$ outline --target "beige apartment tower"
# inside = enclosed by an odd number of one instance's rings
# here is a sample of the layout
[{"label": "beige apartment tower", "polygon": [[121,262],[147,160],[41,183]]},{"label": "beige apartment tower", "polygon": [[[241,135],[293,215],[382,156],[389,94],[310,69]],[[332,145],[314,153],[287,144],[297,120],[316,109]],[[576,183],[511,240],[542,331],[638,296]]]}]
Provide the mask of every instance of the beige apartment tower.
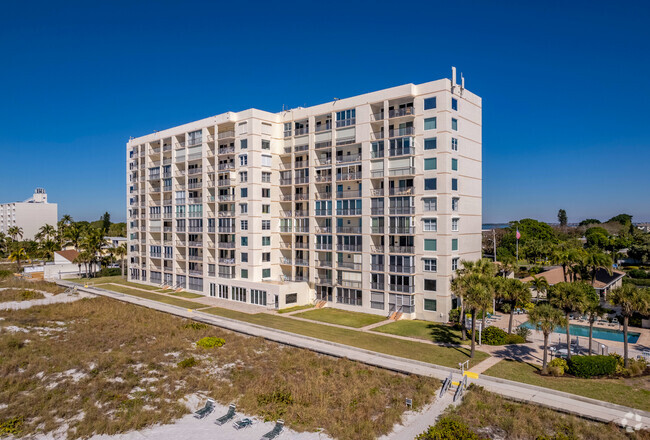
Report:
[{"label": "beige apartment tower", "polygon": [[28,199],[21,202],[15,202],[0,204],[0,232],[8,235],[10,228],[15,227],[21,228],[23,232],[22,237],[15,237],[20,240],[33,240],[36,235],[42,226],[48,224],[56,228],[58,219],[58,205],[55,203],[49,203],[45,189],[41,188],[36,188],[33,195]]},{"label": "beige apartment tower", "polygon": [[476,260],[481,257],[482,100],[451,78],[416,85],[409,84],[313,106],[272,113],[254,109],[223,114],[130,140],[127,144],[127,196],[129,224],[129,280],[137,282],[181,288],[230,301],[255,304],[263,308],[280,308],[312,303],[354,311],[446,322],[451,308],[456,306],[449,284],[460,260]]}]

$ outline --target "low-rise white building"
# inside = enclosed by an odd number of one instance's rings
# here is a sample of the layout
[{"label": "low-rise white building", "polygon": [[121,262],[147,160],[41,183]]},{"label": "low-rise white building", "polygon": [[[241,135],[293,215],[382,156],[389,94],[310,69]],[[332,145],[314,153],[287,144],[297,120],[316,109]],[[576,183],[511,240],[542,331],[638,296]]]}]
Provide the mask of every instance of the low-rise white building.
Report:
[{"label": "low-rise white building", "polygon": [[36,188],[32,197],[22,202],[17,202],[0,204],[0,232],[8,235],[9,229],[15,226],[23,229],[22,240],[34,239],[40,228],[46,224],[56,227],[58,218],[58,207],[56,203],[49,203],[47,200],[47,195],[44,188]]}]

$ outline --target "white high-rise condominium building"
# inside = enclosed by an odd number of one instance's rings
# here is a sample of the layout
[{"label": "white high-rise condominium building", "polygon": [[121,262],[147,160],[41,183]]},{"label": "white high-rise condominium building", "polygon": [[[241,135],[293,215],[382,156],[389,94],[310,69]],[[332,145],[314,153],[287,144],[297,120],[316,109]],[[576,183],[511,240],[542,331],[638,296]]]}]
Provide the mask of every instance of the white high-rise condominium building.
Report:
[{"label": "white high-rise condominium building", "polygon": [[417,85],[409,84],[310,107],[272,113],[254,109],[230,112],[130,140],[127,145],[127,190],[129,225],[129,280],[152,284],[163,284],[225,299],[274,308],[324,301],[331,307],[385,315],[400,313],[405,317],[445,322],[455,302],[449,284],[460,261],[481,258],[481,149],[481,99],[450,79],[444,79]]},{"label": "white high-rise condominium building", "polygon": [[[34,239],[35,235],[39,232],[40,228],[46,224],[53,225],[56,229],[58,217],[58,207],[56,203],[48,203],[45,189],[37,187],[32,197],[22,202],[16,202],[0,204],[0,232],[8,235],[10,228],[15,226],[21,228],[23,232],[22,240]],[[20,237],[15,237],[20,240]]]}]

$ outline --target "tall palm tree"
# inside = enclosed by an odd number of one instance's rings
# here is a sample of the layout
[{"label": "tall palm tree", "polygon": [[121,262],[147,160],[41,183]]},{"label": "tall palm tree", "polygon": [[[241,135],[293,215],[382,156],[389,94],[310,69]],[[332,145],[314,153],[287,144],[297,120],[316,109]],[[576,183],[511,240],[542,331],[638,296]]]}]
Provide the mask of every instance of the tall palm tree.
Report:
[{"label": "tall palm tree", "polygon": [[0,252],[7,252],[8,238],[4,233],[0,232]]},{"label": "tall palm tree", "polygon": [[563,269],[564,282],[569,282],[568,275],[571,269],[574,265],[582,262],[582,250],[574,247],[567,243],[563,243],[555,248],[551,254],[551,261],[555,264],[561,265]]},{"label": "tall palm tree", "polygon": [[550,286],[548,282],[545,277],[537,277],[533,275],[532,277],[533,279],[529,282],[529,286],[533,289],[538,293],[538,297],[543,294],[545,298]]},{"label": "tall palm tree", "polygon": [[584,261],[585,266],[590,273],[592,286],[595,280],[596,276],[599,269],[603,269],[607,271],[608,274],[612,275],[612,266],[613,262],[610,256],[601,251],[596,248],[592,248],[586,253]]},{"label": "tall palm tree", "polygon": [[598,298],[588,300],[584,308],[584,312],[587,316],[589,324],[589,354],[591,357],[592,353],[593,329],[594,324],[598,318],[603,316],[607,314],[607,310],[601,306]]},{"label": "tall palm tree", "polygon": [[7,231],[9,236],[11,237],[13,241],[17,241],[17,239],[19,236],[21,240],[23,237],[23,230],[21,227],[15,226],[11,226],[13,227],[9,227]]},{"label": "tall palm tree", "polygon": [[73,263],[79,264],[79,265],[83,264],[85,269],[86,277],[88,278],[90,274],[89,269],[89,267],[92,262],[94,258],[94,255],[87,251],[81,251],[73,261]]},{"label": "tall palm tree", "polygon": [[75,250],[79,250],[82,241],[84,236],[82,229],[77,226],[73,224],[64,230],[64,236],[65,246],[73,246]]},{"label": "tall palm tree", "polygon": [[631,284],[625,284],[614,289],[609,293],[608,298],[611,304],[620,307],[623,318],[624,348],[624,364],[625,368],[629,368],[628,349],[628,331],[629,319],[634,313],[647,314],[650,310],[650,290],[646,289],[641,289]]},{"label": "tall palm tree", "polygon": [[566,320],[563,316],[562,311],[554,307],[547,303],[543,303],[533,308],[529,314],[529,322],[534,325],[537,329],[542,331],[544,337],[543,360],[542,373],[546,375],[547,371],[548,344],[549,336],[557,326],[566,326]]},{"label": "tall palm tree", "polygon": [[465,297],[469,286],[468,282],[471,275],[475,275],[492,279],[496,273],[496,266],[491,261],[484,259],[474,261],[469,261],[465,260],[461,261],[459,267],[456,271],[457,277],[452,280],[451,287],[453,292],[461,301],[461,310],[460,319],[462,339],[466,340],[466,332],[464,326],[465,302]]},{"label": "tall palm tree", "polygon": [[476,315],[477,311],[483,310],[491,304],[492,298],[491,280],[477,274],[467,275],[465,298],[466,306],[470,311],[472,320],[471,335],[471,351],[470,358],[473,358],[475,353],[476,331]]},{"label": "tall palm tree", "polygon": [[74,223],[73,217],[68,214],[66,214],[61,217],[61,222],[66,225],[70,225]]},{"label": "tall palm tree", "polygon": [[561,282],[553,286],[551,290],[550,299],[551,304],[565,313],[566,327],[567,353],[567,359],[571,360],[570,337],[569,314],[576,312],[581,312],[584,308],[587,300],[584,289],[576,283],[571,283]]},{"label": "tall palm tree", "polygon": [[21,260],[23,261],[28,259],[28,255],[23,247],[21,247],[13,250],[11,254],[9,256],[9,260],[12,261],[16,262],[18,266],[18,270],[20,273],[21,267]]},{"label": "tall palm tree", "polygon": [[515,308],[522,306],[531,301],[531,293],[527,284],[517,279],[506,279],[501,283],[502,293],[502,297],[510,306],[510,312],[508,328],[508,334],[512,334],[513,316]]},{"label": "tall palm tree", "polygon": [[81,248],[85,251],[89,253],[93,257],[90,262],[91,273],[92,272],[92,268],[95,263],[99,261],[102,249],[107,243],[103,235],[103,231],[98,229],[88,229],[81,243]]},{"label": "tall palm tree", "polygon": [[56,228],[53,226],[48,224],[44,224],[46,225],[41,226],[38,233],[37,233],[35,238],[39,241],[48,241],[54,238],[56,234]]},{"label": "tall palm tree", "polygon": [[121,276],[124,277],[124,258],[126,257],[127,253],[127,246],[125,242],[114,249],[114,253],[115,255],[120,261],[121,272]]},{"label": "tall palm tree", "polygon": [[53,255],[55,251],[60,250],[60,246],[56,241],[52,240],[47,240],[40,243],[39,247],[40,255],[47,260],[53,259],[54,255]]}]

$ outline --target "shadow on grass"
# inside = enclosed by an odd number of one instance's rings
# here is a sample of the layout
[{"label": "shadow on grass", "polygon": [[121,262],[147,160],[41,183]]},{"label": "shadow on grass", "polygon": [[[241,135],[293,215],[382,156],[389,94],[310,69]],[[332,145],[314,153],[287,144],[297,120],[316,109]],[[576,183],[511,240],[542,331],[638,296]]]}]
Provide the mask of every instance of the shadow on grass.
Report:
[{"label": "shadow on grass", "polygon": [[511,345],[505,345],[493,353],[493,355],[501,357],[507,360],[512,360],[529,364],[529,365],[534,366],[531,362],[534,361],[541,361],[542,359],[538,354],[536,348],[529,345],[522,345],[515,344]]},{"label": "shadow on grass", "polygon": [[443,325],[430,324],[426,327],[430,330],[430,334],[433,342],[452,344],[458,345],[462,343],[460,336],[457,331],[453,330],[450,326]]}]

